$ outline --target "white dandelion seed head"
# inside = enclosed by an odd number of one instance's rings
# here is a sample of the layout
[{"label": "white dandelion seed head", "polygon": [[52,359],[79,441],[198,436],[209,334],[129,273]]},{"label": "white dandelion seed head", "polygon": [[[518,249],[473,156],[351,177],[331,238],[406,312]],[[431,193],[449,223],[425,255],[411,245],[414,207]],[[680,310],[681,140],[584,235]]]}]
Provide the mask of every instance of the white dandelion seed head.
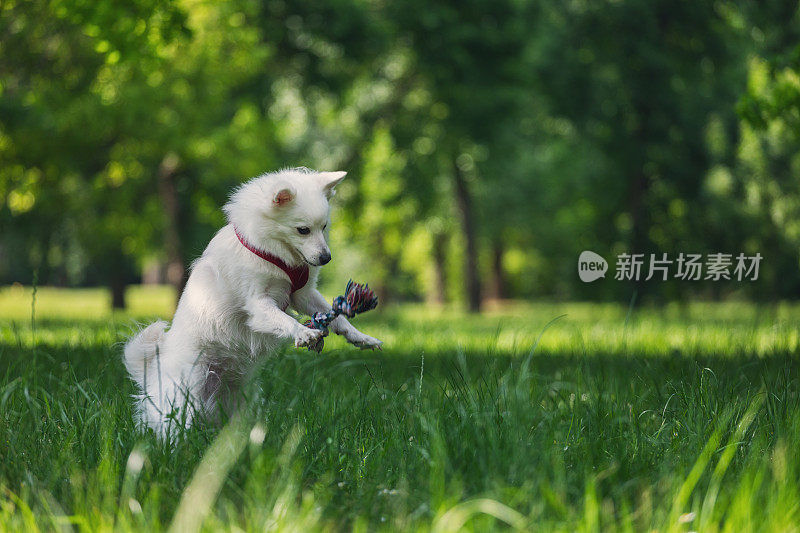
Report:
[{"label": "white dandelion seed head", "polygon": [[264,427],[260,424],[256,424],[252,429],[249,436],[250,443],[257,446],[263,444],[266,436],[266,432]]},{"label": "white dandelion seed head", "polygon": [[143,453],[139,450],[133,450],[128,458],[127,464],[127,468],[130,473],[135,475],[141,472],[144,465],[145,457]]}]

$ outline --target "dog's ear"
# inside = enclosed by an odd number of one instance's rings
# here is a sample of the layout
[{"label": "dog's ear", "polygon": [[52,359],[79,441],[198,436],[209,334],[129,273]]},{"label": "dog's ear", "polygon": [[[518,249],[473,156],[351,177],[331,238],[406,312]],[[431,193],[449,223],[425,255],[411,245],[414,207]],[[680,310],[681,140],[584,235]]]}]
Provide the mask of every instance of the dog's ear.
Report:
[{"label": "dog's ear", "polygon": [[287,205],[295,198],[296,194],[293,188],[287,185],[279,186],[273,197],[273,205],[278,207],[282,207]]},{"label": "dog's ear", "polygon": [[329,199],[335,195],[335,188],[346,176],[347,172],[343,171],[336,171],[334,172],[320,172],[319,175],[323,185],[323,192]]}]

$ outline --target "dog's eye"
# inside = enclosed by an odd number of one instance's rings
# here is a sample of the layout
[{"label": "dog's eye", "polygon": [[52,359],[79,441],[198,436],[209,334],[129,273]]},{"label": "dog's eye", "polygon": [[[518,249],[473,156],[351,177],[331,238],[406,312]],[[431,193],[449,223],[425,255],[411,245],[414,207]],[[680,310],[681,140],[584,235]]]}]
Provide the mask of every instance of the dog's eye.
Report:
[{"label": "dog's eye", "polygon": [[310,228],[308,227],[298,227],[297,230],[301,235],[308,235],[310,232]]},{"label": "dog's eye", "polygon": [[327,223],[323,226],[322,230],[324,231],[327,227]]}]

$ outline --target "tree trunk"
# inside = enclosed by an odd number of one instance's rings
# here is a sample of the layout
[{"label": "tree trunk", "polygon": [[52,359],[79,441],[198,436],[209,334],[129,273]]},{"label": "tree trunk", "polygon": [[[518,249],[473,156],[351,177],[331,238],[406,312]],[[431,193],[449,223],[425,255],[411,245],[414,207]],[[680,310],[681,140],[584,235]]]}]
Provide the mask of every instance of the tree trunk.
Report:
[{"label": "tree trunk", "polygon": [[165,227],[164,234],[167,263],[166,276],[167,280],[176,290],[177,299],[179,298],[186,283],[187,278],[185,265],[182,254],[182,246],[179,227],[180,204],[175,179],[180,160],[176,154],[168,153],[162,161],[159,170],[159,192],[165,214]]},{"label": "tree trunk", "polygon": [[[41,244],[41,253],[37,268],[36,279],[38,284],[46,284],[50,283],[51,270],[48,259],[47,260],[51,246],[52,232],[48,231],[43,237]],[[55,224],[49,227],[54,227],[57,225]]]},{"label": "tree trunk", "polygon": [[434,304],[443,305],[447,302],[447,296],[446,247],[447,241],[445,233],[439,232],[434,235],[432,255],[433,257],[434,279],[430,299]]},{"label": "tree trunk", "polygon": [[[649,131],[650,111],[647,105],[637,105],[637,114],[639,118],[639,125],[635,133],[632,148],[635,154],[629,168],[630,177],[628,201],[632,227],[631,226],[630,254],[645,254],[644,259],[647,259],[646,254],[651,251],[648,241],[648,236],[651,224],[650,217],[646,205],[651,184],[650,179],[645,170],[645,166],[648,160],[646,155],[649,137]],[[649,286],[645,281],[646,273],[644,269],[648,261],[644,260],[639,278],[632,281],[635,297],[635,305],[640,305]]]},{"label": "tree trunk", "polygon": [[634,307],[642,303],[642,298],[647,291],[648,285],[645,279],[647,274],[645,270],[647,263],[647,234],[649,230],[649,226],[644,208],[648,187],[648,179],[641,167],[633,170],[633,175],[629,191],[629,209],[631,220],[630,254],[645,254],[639,277],[631,280],[631,287],[635,296]]},{"label": "tree trunk", "polygon": [[110,280],[109,284],[112,300],[112,309],[125,309],[126,305],[125,293],[126,291],[126,284],[124,278],[123,273],[119,271],[119,274],[113,276]]},{"label": "tree trunk", "polygon": [[462,231],[465,241],[464,266],[464,279],[468,308],[469,312],[479,312],[481,307],[481,287],[478,268],[478,261],[477,240],[475,224],[475,214],[473,210],[472,199],[463,172],[454,161],[454,186],[456,205],[459,212]]},{"label": "tree trunk", "polygon": [[376,277],[370,280],[370,284],[381,306],[386,304],[391,300],[390,277],[391,266],[388,259],[388,255],[385,251],[383,228],[377,226],[370,237],[370,248],[376,252],[376,264],[377,268]]},{"label": "tree trunk", "polygon": [[507,298],[506,281],[502,262],[504,251],[503,242],[498,236],[492,243],[492,278],[490,295],[493,299],[500,300]]},{"label": "tree trunk", "polygon": [[642,170],[636,169],[633,178],[630,188],[629,199],[629,208],[632,223],[630,244],[631,248],[631,253],[644,253],[647,232],[648,228],[645,220],[644,205],[645,196],[647,195],[648,182],[647,178]]}]

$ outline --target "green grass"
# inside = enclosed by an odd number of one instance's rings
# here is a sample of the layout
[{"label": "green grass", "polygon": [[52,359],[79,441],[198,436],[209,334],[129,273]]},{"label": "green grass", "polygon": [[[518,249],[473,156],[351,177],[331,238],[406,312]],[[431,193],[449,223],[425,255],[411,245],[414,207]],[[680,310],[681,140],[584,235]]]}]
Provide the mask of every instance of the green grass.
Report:
[{"label": "green grass", "polygon": [[626,306],[581,304],[520,304],[494,310],[481,317],[414,306],[387,309],[357,318],[358,327],[386,341],[384,352],[360,352],[333,338],[320,356],[292,349],[264,361],[249,381],[246,406],[224,426],[188,430],[169,446],[133,429],[129,396],[133,391],[119,359],[120,346],[135,323],[171,313],[172,295],[166,289],[133,289],[131,314],[110,314],[104,291],[37,291],[35,325],[31,323],[31,289],[0,289],[0,530],[75,529],[225,529],[264,530],[355,529],[481,530],[512,527],[536,530],[793,531],[800,525],[800,394],[798,370],[800,307],[795,305],[701,304],[629,311]]}]

